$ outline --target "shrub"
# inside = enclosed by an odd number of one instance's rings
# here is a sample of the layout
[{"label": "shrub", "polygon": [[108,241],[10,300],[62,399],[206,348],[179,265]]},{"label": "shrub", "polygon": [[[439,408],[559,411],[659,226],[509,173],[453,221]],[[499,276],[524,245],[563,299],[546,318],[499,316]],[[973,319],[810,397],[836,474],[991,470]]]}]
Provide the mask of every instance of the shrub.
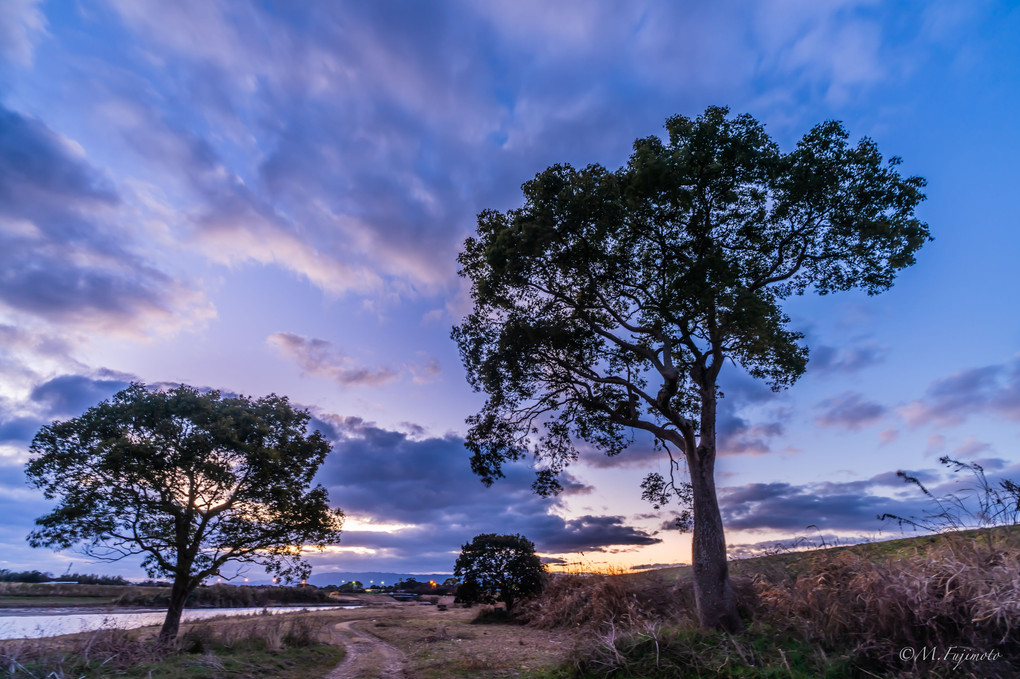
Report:
[{"label": "shrub", "polygon": [[677,602],[676,590],[665,583],[650,584],[633,579],[601,574],[564,574],[550,577],[542,596],[522,605],[521,617],[533,626],[546,629],[561,627],[599,628],[609,623],[626,626],[648,620],[679,622],[691,619],[691,608]]}]

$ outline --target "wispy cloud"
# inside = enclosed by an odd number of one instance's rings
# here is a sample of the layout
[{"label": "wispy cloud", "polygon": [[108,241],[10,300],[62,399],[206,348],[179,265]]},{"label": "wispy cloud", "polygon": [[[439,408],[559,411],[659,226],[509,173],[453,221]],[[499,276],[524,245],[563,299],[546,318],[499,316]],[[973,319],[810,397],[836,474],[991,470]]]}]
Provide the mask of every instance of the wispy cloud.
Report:
[{"label": "wispy cloud", "polygon": [[270,336],[267,341],[270,345],[289,358],[295,361],[305,373],[325,377],[344,387],[363,386],[380,386],[396,380],[399,376],[399,372],[389,367],[379,366],[372,368],[361,366],[351,357],[343,353],[329,341],[316,338],[309,338],[292,333],[280,332]]},{"label": "wispy cloud", "polygon": [[40,8],[41,0],[6,0],[0,7],[0,65],[5,61],[19,66],[26,67],[32,65],[36,40],[45,32],[47,23],[44,15]]},{"label": "wispy cloud", "polygon": [[841,428],[856,431],[880,422],[888,410],[884,405],[866,399],[861,393],[848,391],[822,401],[818,406],[823,412],[814,420],[821,427]]},{"label": "wispy cloud", "polygon": [[79,145],[59,134],[40,121],[0,106],[0,265],[5,273],[0,279],[0,309],[60,324],[73,324],[115,331],[143,331],[154,326],[172,326],[186,323],[184,311],[193,319],[206,317],[212,312],[201,294],[162,272],[133,250],[133,236],[119,225],[117,213],[122,199],[105,173],[89,163]]},{"label": "wispy cloud", "polygon": [[872,343],[861,344],[863,345],[836,347],[825,345],[816,346],[811,348],[808,369],[811,374],[831,375],[836,374],[852,374],[878,364],[884,360],[886,351],[884,348]]},{"label": "wispy cloud", "polygon": [[967,418],[977,414],[993,414],[1011,421],[1020,421],[1020,356],[1004,363],[963,370],[932,382],[923,397],[909,403],[899,410],[909,424],[915,426],[932,423],[942,426],[956,426],[962,424]]}]

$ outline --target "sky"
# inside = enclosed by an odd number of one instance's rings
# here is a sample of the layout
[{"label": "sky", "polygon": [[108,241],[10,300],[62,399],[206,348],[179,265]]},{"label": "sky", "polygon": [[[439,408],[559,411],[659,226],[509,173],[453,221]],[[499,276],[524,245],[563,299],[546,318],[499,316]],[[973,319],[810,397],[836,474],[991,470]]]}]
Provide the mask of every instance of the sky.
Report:
[{"label": "sky", "polygon": [[731,367],[723,375],[717,484],[732,556],[803,536],[850,540],[900,535],[878,513],[919,514],[928,506],[895,472],[910,471],[938,494],[966,491],[968,476],[947,474],[938,459],[944,455],[983,465],[989,479],[1020,478],[1019,204],[1020,8],[1012,2],[763,0],[759,2],[467,2],[246,2],[239,0],[7,0],[0,4],[0,568],[140,573],[133,564],[89,564],[79,553],[29,549],[24,537],[52,505],[27,485],[23,471],[33,435],[48,422],[74,417],[133,382],[194,385],[250,395],[283,394],[308,411],[334,448],[317,477],[348,517],[342,545],[309,557],[317,570],[449,573],[461,545],[480,533],[523,533],[550,563],[625,568],[690,561],[690,537],[671,528],[671,515],[640,500],[640,478],[668,463],[641,441],[615,459],[583,454],[561,496],[541,499],[529,490],[534,471],[523,462],[488,489],[469,471],[465,421],[485,399],[470,388],[449,330],[471,309],[467,284],[457,276],[456,255],[481,210],[519,207],[521,184],[553,163],[622,165],[635,139],[660,134],[670,115],[696,116],[713,104],[756,116],[785,151],[822,120],[843,120],[853,139],[871,137],[885,155],[903,157],[902,173],[926,177],[928,198],[917,211],[934,236],[889,292],[872,298],[855,292],[792,299],[784,307],[812,352],[806,375],[780,394]]}]

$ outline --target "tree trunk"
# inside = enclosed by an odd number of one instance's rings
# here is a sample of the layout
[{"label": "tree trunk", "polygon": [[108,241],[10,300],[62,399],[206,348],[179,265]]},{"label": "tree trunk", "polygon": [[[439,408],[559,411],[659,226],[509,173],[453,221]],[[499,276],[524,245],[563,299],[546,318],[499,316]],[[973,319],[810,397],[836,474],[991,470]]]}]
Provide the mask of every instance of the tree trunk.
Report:
[{"label": "tree trunk", "polygon": [[161,643],[170,644],[175,641],[179,631],[180,623],[185,604],[191,592],[186,578],[176,578],[172,587],[170,601],[165,619],[158,638]]},{"label": "tree trunk", "polygon": [[745,628],[737,612],[736,601],[728,571],[725,535],[715,487],[714,466],[716,455],[716,391],[713,377],[710,383],[702,388],[701,425],[700,442],[695,451],[689,451],[686,456],[691,477],[694,519],[692,545],[693,579],[695,599],[701,627],[737,632]]},{"label": "tree trunk", "polygon": [[694,594],[700,623],[703,627],[735,632],[743,630],[743,624],[737,612],[736,601],[729,576],[724,532],[714,484],[714,450],[709,456],[703,446],[699,446],[698,454],[688,459],[692,485],[694,520],[692,545]]}]

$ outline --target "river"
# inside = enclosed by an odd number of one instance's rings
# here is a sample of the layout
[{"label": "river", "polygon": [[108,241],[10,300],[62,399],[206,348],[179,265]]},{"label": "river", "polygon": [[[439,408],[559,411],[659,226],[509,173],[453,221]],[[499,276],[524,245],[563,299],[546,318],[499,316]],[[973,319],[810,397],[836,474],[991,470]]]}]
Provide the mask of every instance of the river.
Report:
[{"label": "river", "polygon": [[[152,625],[161,625],[166,613],[165,609],[149,609],[120,612],[109,610],[92,613],[80,613],[81,609],[55,608],[42,612],[38,609],[0,610],[0,640],[27,638],[39,638],[111,628],[128,629]],[[217,608],[185,609],[182,620],[186,622],[221,616],[240,616],[260,614],[265,611],[274,614],[305,610],[332,610],[361,607],[354,605],[339,605],[335,606],[295,606],[236,608]]]}]

